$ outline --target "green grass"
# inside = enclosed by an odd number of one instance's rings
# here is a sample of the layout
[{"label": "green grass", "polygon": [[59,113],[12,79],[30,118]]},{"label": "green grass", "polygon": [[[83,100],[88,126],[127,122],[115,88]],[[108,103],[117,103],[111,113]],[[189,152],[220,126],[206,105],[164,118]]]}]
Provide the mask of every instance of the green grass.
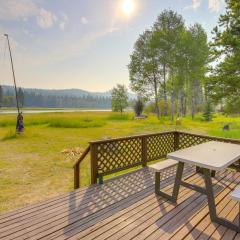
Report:
[{"label": "green grass", "polygon": [[[170,121],[169,117],[165,117],[158,120],[154,115],[150,115],[145,119],[133,120],[133,113],[124,113],[123,115],[109,112],[76,112],[74,113],[52,113],[24,114],[24,121],[26,130],[24,134],[20,135],[15,134],[16,115],[12,114],[6,115],[0,115],[0,192],[0,212],[11,210],[32,203],[72,190],[73,186],[73,171],[72,167],[78,156],[74,157],[61,153],[64,149],[68,148],[79,147],[83,150],[87,146],[89,141],[111,137],[117,137],[178,129],[203,134],[209,134],[215,136],[227,137],[240,139],[240,117],[228,117],[216,114],[212,122],[203,122],[199,114],[194,121],[189,117],[185,118],[181,120],[181,126],[177,126]],[[90,171],[89,156],[81,163],[81,185],[88,185],[90,181]],[[223,131],[222,128],[226,123],[230,123],[230,131]]]},{"label": "green grass", "polygon": [[4,141],[13,139],[17,138],[17,135],[15,130],[11,129],[2,137],[2,139],[0,140]]},{"label": "green grass", "polygon": [[82,119],[76,120],[76,119],[69,121],[69,119],[54,119],[49,121],[49,127],[62,128],[90,128],[101,127],[105,125],[105,121],[90,119]]}]

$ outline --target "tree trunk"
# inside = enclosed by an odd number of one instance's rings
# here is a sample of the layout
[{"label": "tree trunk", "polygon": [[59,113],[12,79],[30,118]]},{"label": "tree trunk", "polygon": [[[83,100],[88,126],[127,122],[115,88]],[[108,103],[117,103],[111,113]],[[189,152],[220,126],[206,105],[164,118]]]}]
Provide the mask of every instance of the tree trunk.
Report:
[{"label": "tree trunk", "polygon": [[163,67],[163,83],[164,99],[164,116],[167,116],[168,115],[167,102],[167,97],[166,82],[166,64],[164,64]]},{"label": "tree trunk", "polygon": [[157,82],[154,76],[154,87],[155,101],[155,106],[156,112],[158,119],[160,118],[160,114],[159,110],[158,99],[157,84]]},{"label": "tree trunk", "polygon": [[195,98],[196,97],[192,96],[191,110],[192,121],[194,119],[195,115]]},{"label": "tree trunk", "polygon": [[173,79],[171,79],[171,120],[173,123],[174,119],[174,88]]}]

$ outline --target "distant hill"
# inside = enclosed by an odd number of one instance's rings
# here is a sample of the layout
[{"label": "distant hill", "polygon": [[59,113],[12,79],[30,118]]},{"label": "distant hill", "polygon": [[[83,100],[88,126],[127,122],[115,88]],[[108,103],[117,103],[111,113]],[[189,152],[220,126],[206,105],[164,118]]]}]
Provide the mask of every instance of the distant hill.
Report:
[{"label": "distant hill", "polygon": [[[70,89],[46,89],[28,88],[22,88],[23,91],[27,93],[32,93],[39,94],[43,96],[58,96],[77,97],[89,96],[94,97],[110,97],[111,95],[111,90],[104,92],[93,92],[80,89],[74,89],[76,88]],[[2,86],[4,91],[8,91],[13,92],[15,87],[11,86],[4,85]],[[128,93],[130,99],[136,99],[136,95],[132,93]]]},{"label": "distant hill", "polygon": [[[26,107],[31,107],[54,108],[70,108],[105,109],[111,109],[111,91],[103,92],[91,92],[80,89],[65,89],[61,90],[49,89],[41,89],[25,88],[21,88],[22,90],[19,96],[20,105]],[[3,90],[3,100],[2,107],[16,107],[14,88],[13,86],[2,86]],[[136,98],[135,94],[129,93],[129,99],[132,100]]]}]

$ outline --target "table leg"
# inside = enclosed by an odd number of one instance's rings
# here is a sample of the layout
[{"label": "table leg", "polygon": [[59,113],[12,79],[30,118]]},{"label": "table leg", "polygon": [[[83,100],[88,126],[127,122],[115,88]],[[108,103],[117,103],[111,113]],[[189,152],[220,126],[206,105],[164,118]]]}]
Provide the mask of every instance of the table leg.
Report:
[{"label": "table leg", "polygon": [[212,181],[211,176],[211,171],[208,169],[203,168],[205,169],[203,169],[205,184],[206,189],[206,193],[208,200],[208,204],[210,217],[212,221],[222,225],[235,231],[240,232],[240,227],[227,220],[223,218],[218,217],[216,211],[216,206],[214,196]]},{"label": "table leg", "polygon": [[172,198],[173,198],[173,202],[176,202],[178,197],[180,187],[182,179],[183,172],[184,168],[184,164],[183,162],[179,162],[178,165],[176,175],[173,191]]}]

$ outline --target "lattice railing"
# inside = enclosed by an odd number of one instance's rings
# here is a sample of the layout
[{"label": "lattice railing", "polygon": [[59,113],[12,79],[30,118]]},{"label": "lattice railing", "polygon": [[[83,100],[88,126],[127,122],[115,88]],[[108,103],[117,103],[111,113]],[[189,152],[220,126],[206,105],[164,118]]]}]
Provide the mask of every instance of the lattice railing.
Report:
[{"label": "lattice railing", "polygon": [[179,144],[178,145],[178,149],[186,148],[192,146],[200,144],[205,142],[212,141],[216,141],[233,143],[240,144],[240,140],[229,139],[225,138],[212,137],[212,136],[201,135],[189,133],[183,132],[177,132],[174,134],[178,134],[178,140]]},{"label": "lattice railing", "polygon": [[135,136],[122,138],[91,142],[90,144],[91,148],[92,177],[92,183],[96,183],[98,177],[100,181],[103,176],[136,166],[143,165],[141,166],[146,166],[147,162],[150,161],[166,157],[167,153],[174,151],[176,149],[175,142],[175,132],[164,132],[162,133],[152,134]]},{"label": "lattice railing", "polygon": [[101,183],[103,176],[141,165],[146,167],[147,162],[163,158],[169,153],[179,149],[185,148],[212,140],[217,141],[235,143],[240,144],[240,140],[227,139],[194,134],[183,132],[174,131],[170,132],[164,132],[160,133],[143,135],[120,138],[105,140],[90,142],[90,147],[86,149],[86,154],[82,156],[76,165],[75,163],[75,187],[79,187],[79,171],[80,163],[87,153],[90,151],[91,157],[91,183],[96,183],[98,178]]}]

